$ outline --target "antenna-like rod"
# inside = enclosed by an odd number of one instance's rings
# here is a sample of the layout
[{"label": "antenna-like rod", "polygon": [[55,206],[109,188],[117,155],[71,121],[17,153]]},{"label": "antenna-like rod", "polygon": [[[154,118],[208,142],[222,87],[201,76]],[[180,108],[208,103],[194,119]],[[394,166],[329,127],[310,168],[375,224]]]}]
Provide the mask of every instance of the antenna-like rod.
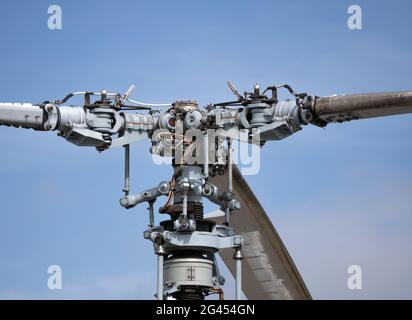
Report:
[{"label": "antenna-like rod", "polygon": [[231,81],[227,81],[227,84],[230,89],[235,96],[237,97],[238,101],[242,101],[243,99],[243,98],[238,92],[236,88]]},{"label": "antenna-like rod", "polygon": [[134,90],[135,89],[135,85],[131,84],[133,85],[130,85],[130,86],[124,95],[122,99],[122,103],[123,103],[127,100],[128,100],[129,97]]}]

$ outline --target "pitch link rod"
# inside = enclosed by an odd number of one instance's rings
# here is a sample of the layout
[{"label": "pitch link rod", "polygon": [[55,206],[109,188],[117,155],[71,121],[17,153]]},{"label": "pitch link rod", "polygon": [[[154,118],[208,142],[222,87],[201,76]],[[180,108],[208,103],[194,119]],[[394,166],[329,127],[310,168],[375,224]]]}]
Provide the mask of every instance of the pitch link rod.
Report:
[{"label": "pitch link rod", "polygon": [[125,196],[128,196],[130,191],[130,145],[128,144],[124,146],[125,154],[125,170],[124,175],[125,173],[124,180],[124,186],[123,191]]},{"label": "pitch link rod", "polygon": [[[230,138],[227,139],[228,155],[228,165],[227,163],[228,169],[228,186],[227,193],[230,195],[234,194],[233,193],[233,182],[232,153],[232,143]],[[229,205],[226,205],[225,212],[225,224],[227,227],[230,223],[230,219],[231,209]]]},{"label": "pitch link rod", "polygon": [[233,258],[235,261],[235,265],[236,269],[235,274],[236,274],[235,285],[235,299],[238,300],[242,300],[242,279],[241,262],[243,258],[240,247],[235,249],[236,250],[234,254]]},{"label": "pitch link rod", "polygon": [[157,299],[159,300],[163,300],[164,298],[164,255],[165,253],[163,245],[160,242],[157,246],[156,252],[157,258]]}]

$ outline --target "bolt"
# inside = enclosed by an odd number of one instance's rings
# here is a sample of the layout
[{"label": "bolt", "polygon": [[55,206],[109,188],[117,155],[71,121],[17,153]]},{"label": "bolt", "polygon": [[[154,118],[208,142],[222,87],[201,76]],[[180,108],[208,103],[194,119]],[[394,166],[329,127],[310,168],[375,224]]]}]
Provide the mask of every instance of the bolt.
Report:
[{"label": "bolt", "polygon": [[240,245],[242,243],[242,239],[239,237],[235,237],[233,240],[233,244],[236,245]]},{"label": "bolt", "polygon": [[167,193],[169,190],[169,183],[167,182],[161,182],[158,187],[158,190],[162,193]]},{"label": "bolt", "polygon": [[209,184],[205,184],[204,187],[204,193],[208,195],[209,194],[211,193],[211,186]]},{"label": "bolt", "polygon": [[129,201],[128,197],[123,197],[120,199],[120,203],[122,207],[125,207],[129,205]]},{"label": "bolt", "polygon": [[234,199],[232,200],[231,200],[229,204],[229,208],[233,210],[239,210],[241,207],[240,202],[238,200]]}]

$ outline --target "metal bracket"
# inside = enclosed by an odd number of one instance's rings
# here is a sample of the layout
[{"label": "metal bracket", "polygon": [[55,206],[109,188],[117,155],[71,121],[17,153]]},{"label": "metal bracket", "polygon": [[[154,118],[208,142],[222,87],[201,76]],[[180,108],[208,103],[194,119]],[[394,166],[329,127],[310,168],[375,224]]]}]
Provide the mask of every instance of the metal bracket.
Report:
[{"label": "metal bracket", "polygon": [[164,246],[165,250],[170,249],[174,247],[178,247],[182,248],[184,247],[197,248],[208,249],[212,251],[217,251],[221,249],[230,248],[235,248],[243,246],[243,237],[239,235],[222,237],[216,233],[195,231],[191,233],[186,233],[171,231],[163,231],[163,238],[165,242]]}]

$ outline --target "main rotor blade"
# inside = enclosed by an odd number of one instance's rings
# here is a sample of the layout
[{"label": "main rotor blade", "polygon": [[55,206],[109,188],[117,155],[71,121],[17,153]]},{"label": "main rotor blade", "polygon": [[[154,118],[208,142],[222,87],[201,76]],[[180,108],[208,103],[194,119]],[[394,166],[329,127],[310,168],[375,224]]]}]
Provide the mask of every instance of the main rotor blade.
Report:
[{"label": "main rotor blade", "polygon": [[341,122],[353,120],[402,114],[408,113],[412,113],[412,91],[406,91],[404,92],[378,93],[364,94],[354,94],[335,96],[320,97],[316,98],[314,109],[316,115],[321,119],[327,122]]},{"label": "main rotor blade", "polygon": [[[236,199],[240,201],[241,209],[231,216],[230,225],[244,237],[244,245],[242,251],[244,258],[242,262],[242,289],[247,298],[252,300],[263,299],[267,300],[278,299],[286,300],[293,299],[311,299],[310,294],[285,246],[266,213],[236,166],[234,166],[233,175],[233,186]],[[221,250],[220,255],[232,274],[235,275],[235,266],[232,250]],[[212,177],[210,181],[224,191],[227,187],[227,175]],[[211,218],[221,223],[223,219],[219,217]]]}]

